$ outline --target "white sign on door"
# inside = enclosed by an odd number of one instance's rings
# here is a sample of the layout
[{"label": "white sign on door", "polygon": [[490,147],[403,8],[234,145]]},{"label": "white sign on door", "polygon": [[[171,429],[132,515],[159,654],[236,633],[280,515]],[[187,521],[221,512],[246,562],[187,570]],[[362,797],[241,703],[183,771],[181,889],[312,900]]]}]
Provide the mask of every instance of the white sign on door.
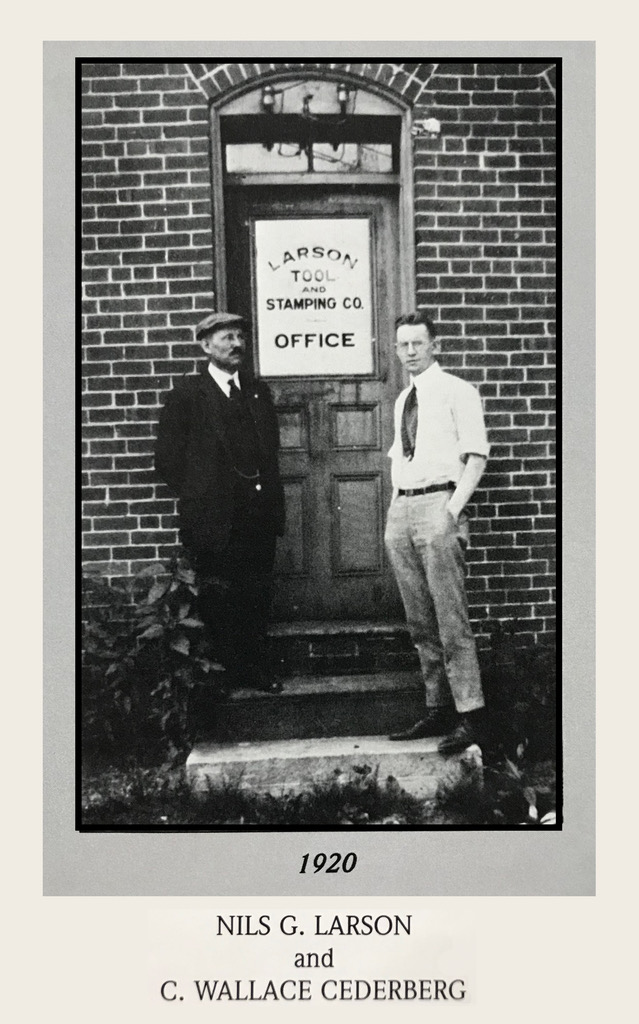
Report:
[{"label": "white sign on door", "polygon": [[260,374],[264,376],[345,376],[372,373],[374,368],[370,240],[370,221],[366,218],[255,220],[255,274],[257,321],[256,329]]}]

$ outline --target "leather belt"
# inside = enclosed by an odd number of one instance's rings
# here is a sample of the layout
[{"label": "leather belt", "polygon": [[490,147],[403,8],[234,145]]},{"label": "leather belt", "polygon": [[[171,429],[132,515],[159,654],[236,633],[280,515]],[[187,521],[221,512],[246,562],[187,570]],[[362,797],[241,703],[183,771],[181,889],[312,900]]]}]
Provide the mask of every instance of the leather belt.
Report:
[{"label": "leather belt", "polygon": [[410,497],[424,495],[430,493],[444,491],[455,490],[456,486],[453,482],[446,482],[448,483],[437,484],[415,489],[398,489],[398,496],[405,496]]}]

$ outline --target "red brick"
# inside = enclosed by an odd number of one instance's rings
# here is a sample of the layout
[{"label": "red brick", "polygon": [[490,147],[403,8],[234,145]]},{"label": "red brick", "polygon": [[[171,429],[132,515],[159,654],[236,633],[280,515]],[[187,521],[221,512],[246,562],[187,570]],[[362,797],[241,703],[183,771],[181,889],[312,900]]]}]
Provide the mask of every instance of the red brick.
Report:
[{"label": "red brick", "polygon": [[[552,580],[544,580],[548,563],[533,555],[533,537],[541,558],[548,557],[552,529],[551,448],[554,369],[543,360],[555,343],[545,332],[553,329],[554,218],[552,181],[540,175],[554,170],[555,127],[538,119],[552,93],[528,71],[519,76],[517,61],[479,67],[442,64],[415,111],[415,116],[438,116],[433,104],[440,104],[444,139],[415,142],[419,301],[437,307],[446,345],[445,365],[481,386],[493,445],[489,467],[479,493],[477,531],[486,546],[474,552],[472,566],[480,619],[524,607],[528,629],[552,629]],[[137,78],[142,65],[128,64],[124,80],[119,68],[86,81],[91,86],[111,80],[123,83],[101,93],[88,93],[85,144],[106,147],[88,150],[83,181],[91,208],[85,215],[87,238],[84,312],[91,320],[86,335],[90,392],[86,393],[85,434],[93,458],[108,459],[111,469],[91,469],[87,498],[105,507],[84,512],[107,529],[109,518],[128,523],[138,514],[136,535],[121,545],[91,545],[91,564],[123,566],[123,574],[176,552],[174,502],[163,496],[160,510],[153,507],[155,493],[166,494],[149,469],[159,403],[171,378],[194,369],[199,350],[192,340],[192,322],[212,303],[211,220],[206,99],[177,63],[154,65]],[[519,505],[517,487],[536,496],[529,515],[505,516],[508,506]],[[423,85],[408,85],[403,71],[392,83],[411,99]],[[258,73],[252,62],[245,62],[244,73],[234,64],[228,73],[239,81]],[[404,71],[427,78],[433,66],[404,64]],[[366,75],[390,78],[390,70],[375,63],[366,67]],[[144,107],[145,123],[111,120],[121,114],[136,116]],[[121,288],[127,299],[142,303],[135,308],[120,305]],[[137,244],[142,237],[161,242],[153,249]],[[231,78],[220,69],[219,86],[227,89]],[[124,142],[144,151],[122,155]],[[107,486],[116,507],[103,504]],[[125,207],[145,203],[142,215]],[[141,506],[125,515],[125,501]],[[485,153],[483,170],[478,166],[479,153]],[[525,560],[510,552],[527,551]],[[104,370],[112,382],[99,381]]]}]

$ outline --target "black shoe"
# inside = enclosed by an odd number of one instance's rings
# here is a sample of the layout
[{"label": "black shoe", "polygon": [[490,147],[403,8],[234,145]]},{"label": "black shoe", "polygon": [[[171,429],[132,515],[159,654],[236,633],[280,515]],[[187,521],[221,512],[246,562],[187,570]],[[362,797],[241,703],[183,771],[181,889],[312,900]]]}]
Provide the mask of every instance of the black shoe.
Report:
[{"label": "black shoe", "polygon": [[451,727],[453,720],[451,713],[445,709],[432,709],[426,713],[425,717],[406,730],[389,735],[389,739],[395,741],[419,739],[435,736],[440,736],[446,733]]},{"label": "black shoe", "polygon": [[438,745],[438,751],[443,755],[448,755],[460,752],[475,744],[482,746],[485,742],[485,730],[480,712],[472,712],[463,715],[455,729],[442,739]]}]

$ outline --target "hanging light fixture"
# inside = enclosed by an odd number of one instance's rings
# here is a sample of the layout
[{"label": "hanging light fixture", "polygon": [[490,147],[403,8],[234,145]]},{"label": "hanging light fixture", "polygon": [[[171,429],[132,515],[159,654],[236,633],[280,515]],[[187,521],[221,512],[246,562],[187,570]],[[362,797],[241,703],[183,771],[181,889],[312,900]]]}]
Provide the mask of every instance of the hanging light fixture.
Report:
[{"label": "hanging light fixture", "polygon": [[262,90],[261,105],[264,113],[274,113],[275,95],[275,91],[271,85],[265,85]]},{"label": "hanging light fixture", "polygon": [[347,113],[347,107],[350,95],[349,87],[344,83],[339,83],[337,89],[337,98],[340,109],[340,113],[342,117],[345,117]]}]

